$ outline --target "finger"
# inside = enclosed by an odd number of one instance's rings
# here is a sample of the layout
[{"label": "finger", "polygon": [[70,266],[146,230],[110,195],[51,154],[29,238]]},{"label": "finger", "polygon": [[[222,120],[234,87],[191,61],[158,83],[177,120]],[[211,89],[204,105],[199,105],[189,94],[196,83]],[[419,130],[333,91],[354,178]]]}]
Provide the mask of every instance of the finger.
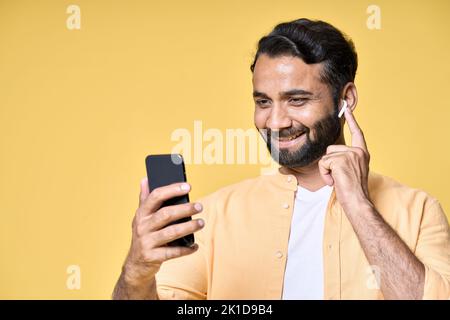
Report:
[{"label": "finger", "polygon": [[350,151],[351,149],[351,147],[344,145],[331,145],[327,147],[326,153],[327,155],[332,153],[339,152],[343,152]]},{"label": "finger", "polygon": [[344,151],[337,151],[323,156],[319,162],[318,161],[319,172],[323,180],[327,185],[332,186],[334,183],[334,179],[332,175],[334,162],[335,162],[342,159],[341,158],[346,156],[348,154],[348,150]]},{"label": "finger", "polygon": [[153,253],[156,261],[163,262],[172,259],[191,254],[197,251],[199,247],[198,244],[195,244],[190,247],[177,246],[175,247],[162,247],[154,249],[153,248]]},{"label": "finger", "polygon": [[331,145],[327,147],[325,158],[328,156],[347,153],[348,152],[353,152],[357,154],[359,156],[365,156],[370,157],[369,153],[361,148],[357,147],[351,147],[344,145]]},{"label": "finger", "polygon": [[145,177],[141,179],[140,184],[139,204],[139,206],[143,203],[148,196],[149,194],[148,179],[149,178]]},{"label": "finger", "polygon": [[353,114],[349,108],[347,108],[345,112],[345,117],[348,124],[352,139],[352,143],[350,144],[354,147],[358,147],[361,148],[365,151],[367,152],[368,151],[365,139],[364,138],[362,131],[359,126]]},{"label": "finger", "polygon": [[322,160],[328,165],[331,167],[328,169],[332,170],[331,165],[331,160],[335,159],[339,157],[345,156],[347,155],[349,151],[353,151],[353,149],[357,149],[362,150],[358,148],[356,148],[348,147],[348,150],[343,151],[339,151],[333,152],[329,154],[324,155],[321,159]]},{"label": "finger", "polygon": [[165,228],[155,232],[152,235],[152,241],[154,247],[158,247],[166,244],[174,240],[178,239],[195,232],[203,228],[204,224],[204,220],[200,219],[196,219],[187,222],[170,225]]},{"label": "finger", "polygon": [[175,197],[184,195],[188,193],[191,189],[189,183],[175,183],[169,185],[160,187],[153,190],[150,193],[138,210],[139,210],[139,214],[143,215],[147,215],[151,213],[155,212],[160,208],[164,201],[168,200]]},{"label": "finger", "polygon": [[319,171],[321,176],[323,180],[328,186],[332,186],[334,183],[334,179],[332,178],[330,166],[330,162],[323,158],[318,162]]},{"label": "finger", "polygon": [[147,216],[143,218],[138,229],[140,235],[153,231],[157,231],[168,225],[172,222],[200,213],[203,209],[201,203],[187,203],[185,204],[175,205],[162,208],[153,214]]}]

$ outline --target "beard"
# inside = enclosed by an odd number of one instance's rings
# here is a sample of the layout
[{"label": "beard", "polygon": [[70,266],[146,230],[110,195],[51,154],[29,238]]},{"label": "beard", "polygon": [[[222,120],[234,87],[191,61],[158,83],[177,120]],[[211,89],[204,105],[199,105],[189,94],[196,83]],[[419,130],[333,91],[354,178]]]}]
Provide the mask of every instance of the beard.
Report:
[{"label": "beard", "polygon": [[[276,132],[272,132],[271,129],[267,129],[267,138],[265,138],[267,147],[273,159],[281,165],[289,168],[302,167],[309,165],[324,155],[328,146],[334,144],[341,134],[341,124],[338,117],[338,112],[336,109],[334,113],[329,115],[325,118],[318,121],[310,128],[303,126],[287,128]],[[274,138],[280,138],[294,136],[302,132],[305,134],[306,142],[296,150],[290,151],[287,149],[277,149],[272,144]],[[314,141],[311,136],[311,132],[314,132]]]}]

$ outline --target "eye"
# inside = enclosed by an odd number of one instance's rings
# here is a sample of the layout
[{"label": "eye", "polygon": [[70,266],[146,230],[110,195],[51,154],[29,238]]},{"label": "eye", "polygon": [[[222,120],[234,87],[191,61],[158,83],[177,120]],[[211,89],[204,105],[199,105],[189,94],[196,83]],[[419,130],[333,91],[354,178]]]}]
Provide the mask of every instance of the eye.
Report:
[{"label": "eye", "polygon": [[257,99],[255,102],[257,106],[264,108],[264,107],[268,107],[270,105],[270,101],[267,99]]},{"label": "eye", "polygon": [[291,103],[293,105],[299,106],[304,104],[307,100],[306,98],[300,98],[296,97],[298,98],[291,98],[289,99],[289,103]]}]

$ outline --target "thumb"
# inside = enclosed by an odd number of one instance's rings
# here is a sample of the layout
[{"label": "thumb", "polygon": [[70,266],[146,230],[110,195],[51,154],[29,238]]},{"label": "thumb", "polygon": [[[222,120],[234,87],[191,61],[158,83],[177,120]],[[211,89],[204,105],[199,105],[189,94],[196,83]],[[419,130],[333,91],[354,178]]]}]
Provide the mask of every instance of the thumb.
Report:
[{"label": "thumb", "polygon": [[140,184],[139,204],[139,206],[143,203],[148,196],[149,194],[148,178],[146,177],[145,177],[141,179]]},{"label": "thumb", "polygon": [[322,158],[318,163],[318,166],[320,174],[323,180],[328,186],[332,186],[334,183],[333,176],[332,178],[330,166],[328,161],[326,161]]}]

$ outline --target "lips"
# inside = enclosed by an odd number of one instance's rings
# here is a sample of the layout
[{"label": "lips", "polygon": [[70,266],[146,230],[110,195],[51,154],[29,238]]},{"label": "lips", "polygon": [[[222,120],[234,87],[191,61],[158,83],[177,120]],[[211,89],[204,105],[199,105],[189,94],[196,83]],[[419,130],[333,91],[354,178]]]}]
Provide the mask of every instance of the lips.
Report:
[{"label": "lips", "polygon": [[297,138],[306,132],[303,131],[301,132],[300,132],[294,135],[287,137],[280,137],[276,140],[281,141],[289,141],[293,140]]},{"label": "lips", "polygon": [[276,138],[274,140],[279,149],[287,148],[291,147],[299,143],[305,137],[305,133],[304,131],[288,137]]}]

